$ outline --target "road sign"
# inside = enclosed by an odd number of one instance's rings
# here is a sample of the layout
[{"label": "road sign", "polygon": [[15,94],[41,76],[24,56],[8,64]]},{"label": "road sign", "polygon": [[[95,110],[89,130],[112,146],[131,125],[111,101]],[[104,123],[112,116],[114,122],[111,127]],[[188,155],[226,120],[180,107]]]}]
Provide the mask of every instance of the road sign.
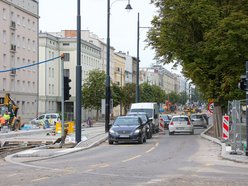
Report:
[{"label": "road sign", "polygon": [[208,105],[208,111],[211,113],[213,113],[214,107],[214,102],[210,102]]}]

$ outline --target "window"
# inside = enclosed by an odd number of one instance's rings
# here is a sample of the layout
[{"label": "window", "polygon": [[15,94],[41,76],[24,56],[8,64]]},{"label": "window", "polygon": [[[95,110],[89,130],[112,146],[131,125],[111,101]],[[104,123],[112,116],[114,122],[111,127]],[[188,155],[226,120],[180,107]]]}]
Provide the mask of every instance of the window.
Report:
[{"label": "window", "polygon": [[20,15],[17,15],[17,24],[20,25]]},{"label": "window", "polygon": [[6,35],[6,30],[3,30],[3,43],[6,43],[7,40]]},{"label": "window", "polygon": [[22,43],[24,49],[25,47],[25,37],[22,37]]},{"label": "window", "polygon": [[6,10],[7,9],[3,8],[3,19],[6,20],[6,16],[7,12],[6,14]]},{"label": "window", "polygon": [[24,28],[25,26],[25,17],[22,17],[22,24]]},{"label": "window", "polygon": [[63,46],[69,46],[71,44],[67,43],[63,43]]},{"label": "window", "polygon": [[17,43],[16,41],[17,47],[20,47],[20,35],[17,35]]},{"label": "window", "polygon": [[5,65],[7,62],[7,55],[5,54],[3,54],[3,64]]},{"label": "window", "polygon": [[70,53],[64,53],[64,61],[70,61]]}]

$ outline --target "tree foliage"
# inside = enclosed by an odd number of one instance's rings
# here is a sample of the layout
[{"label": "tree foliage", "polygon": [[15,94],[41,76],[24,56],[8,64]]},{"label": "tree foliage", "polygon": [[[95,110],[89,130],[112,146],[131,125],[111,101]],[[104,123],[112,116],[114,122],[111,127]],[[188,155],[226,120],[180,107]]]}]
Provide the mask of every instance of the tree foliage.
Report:
[{"label": "tree foliage", "polygon": [[154,102],[161,103],[165,102],[165,94],[164,92],[159,86],[155,85],[151,85],[146,82],[140,85],[140,102]]},{"label": "tree foliage", "polygon": [[155,16],[152,22],[153,28],[149,31],[148,38],[148,43],[156,50],[156,58],[163,63],[177,62],[183,66],[183,74],[188,78],[192,80],[202,93],[204,98],[214,98],[216,101],[224,103],[228,100],[241,98],[244,94],[236,87],[241,75],[245,73],[245,62],[248,58],[248,0],[220,0],[216,1],[200,0],[195,1],[183,0],[152,0],[158,9],[159,15]]},{"label": "tree foliage", "polygon": [[122,101],[125,112],[126,114],[129,109],[132,102],[133,103],[135,102],[136,84],[132,83],[128,83],[122,88],[123,98],[122,96]]},{"label": "tree foliage", "polygon": [[89,72],[89,75],[85,80],[83,84],[82,91],[82,103],[84,108],[87,109],[94,109],[98,111],[101,109],[101,100],[105,98],[105,82],[106,76],[104,71],[97,70],[93,70]]}]

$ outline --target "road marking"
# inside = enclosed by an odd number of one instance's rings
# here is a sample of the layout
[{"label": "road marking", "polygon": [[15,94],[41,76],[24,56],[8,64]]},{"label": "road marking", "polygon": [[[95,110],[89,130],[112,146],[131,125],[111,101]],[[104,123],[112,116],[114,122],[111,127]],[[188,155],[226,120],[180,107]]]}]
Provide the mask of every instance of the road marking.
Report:
[{"label": "road marking", "polygon": [[154,147],[150,148],[150,149],[145,152],[148,153],[155,149],[155,147]]},{"label": "road marking", "polygon": [[137,155],[137,156],[132,157],[128,159],[121,161],[124,163],[135,159],[141,157],[141,155]]},{"label": "road marking", "polygon": [[43,177],[41,178],[40,178],[32,180],[32,182],[36,182],[39,181],[50,178],[48,177]]},{"label": "road marking", "polygon": [[158,141],[155,145],[157,147],[159,145]]}]

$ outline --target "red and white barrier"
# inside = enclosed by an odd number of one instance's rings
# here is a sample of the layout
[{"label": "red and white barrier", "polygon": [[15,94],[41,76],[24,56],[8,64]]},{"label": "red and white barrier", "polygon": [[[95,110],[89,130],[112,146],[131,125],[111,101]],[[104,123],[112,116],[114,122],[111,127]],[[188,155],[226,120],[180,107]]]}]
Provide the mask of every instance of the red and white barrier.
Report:
[{"label": "red and white barrier", "polygon": [[159,134],[165,134],[164,125],[164,121],[162,117],[160,117],[159,124]]},{"label": "red and white barrier", "polygon": [[229,116],[228,115],[224,115],[223,117],[222,124],[222,138],[226,140],[229,139]]}]

